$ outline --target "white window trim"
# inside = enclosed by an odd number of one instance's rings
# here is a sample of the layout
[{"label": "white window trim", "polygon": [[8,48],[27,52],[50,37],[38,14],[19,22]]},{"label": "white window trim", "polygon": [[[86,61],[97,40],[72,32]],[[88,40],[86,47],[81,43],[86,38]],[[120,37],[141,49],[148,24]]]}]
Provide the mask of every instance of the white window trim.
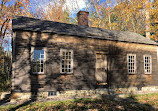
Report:
[{"label": "white window trim", "polygon": [[[135,74],[136,72],[136,68],[137,70],[136,65],[136,54],[127,54],[127,69],[129,74]],[[134,72],[129,72],[129,68],[128,70],[129,66],[128,64],[129,62],[128,58],[129,60],[129,56],[134,56],[134,62],[135,60],[134,68]]]},{"label": "white window trim", "polygon": [[[145,55],[143,56],[144,60],[144,73],[147,74],[151,74],[152,72],[152,56],[150,55]],[[146,72],[145,69],[145,57],[150,57],[150,72]]]},{"label": "white window trim", "polygon": [[[65,49],[60,49],[60,73],[63,74],[72,74],[73,72],[73,58],[74,60],[73,55],[73,50]],[[71,72],[62,72],[62,52],[65,51],[70,51],[72,54],[72,60],[71,65],[72,69]]]},{"label": "white window trim", "polygon": [[[46,62],[45,64],[46,60],[46,56],[47,48],[45,47],[31,47],[31,73],[34,74],[45,74],[46,72]],[[36,50],[40,49],[44,50],[44,63],[43,72],[33,72],[33,68],[32,70],[33,66],[33,55],[34,49],[38,49]]]}]

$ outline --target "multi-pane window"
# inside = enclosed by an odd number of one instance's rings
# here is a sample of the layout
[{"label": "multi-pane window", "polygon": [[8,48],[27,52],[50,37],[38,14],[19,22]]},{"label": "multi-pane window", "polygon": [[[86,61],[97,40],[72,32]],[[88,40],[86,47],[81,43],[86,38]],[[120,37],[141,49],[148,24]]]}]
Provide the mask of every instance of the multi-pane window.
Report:
[{"label": "multi-pane window", "polygon": [[38,50],[34,49],[33,52],[33,69],[32,67],[33,73],[43,73],[44,71],[44,56],[45,56],[44,52],[45,54],[44,50]]},{"label": "multi-pane window", "polygon": [[62,49],[60,50],[61,62],[61,70],[60,68],[61,73],[72,73],[73,71],[73,51],[71,50]]},{"label": "multi-pane window", "polygon": [[151,56],[149,55],[144,55],[144,68],[145,74],[151,74],[152,69],[152,65]]},{"label": "multi-pane window", "polygon": [[128,73],[133,74],[135,73],[136,67],[136,55],[134,54],[127,54],[127,61]]}]

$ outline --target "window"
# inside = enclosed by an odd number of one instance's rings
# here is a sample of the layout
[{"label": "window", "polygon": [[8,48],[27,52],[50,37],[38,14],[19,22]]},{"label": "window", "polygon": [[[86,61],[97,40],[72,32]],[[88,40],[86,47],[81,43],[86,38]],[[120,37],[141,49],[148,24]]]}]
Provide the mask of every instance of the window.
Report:
[{"label": "window", "polygon": [[149,55],[144,55],[144,70],[145,74],[151,74],[152,69],[152,65],[151,56]]},{"label": "window", "polygon": [[63,73],[72,73],[73,71],[73,51],[71,50],[61,49],[60,51],[61,61],[61,65],[60,72]]},{"label": "window", "polygon": [[42,49],[34,49],[33,52],[33,65],[32,63],[33,67],[32,66],[33,73],[44,73],[44,65],[45,55],[45,51]]},{"label": "window", "polygon": [[55,91],[49,91],[48,94],[48,96],[53,96],[57,95],[57,92]]},{"label": "window", "polygon": [[136,55],[134,54],[127,54],[127,61],[128,73],[133,74],[135,73],[136,69]]}]

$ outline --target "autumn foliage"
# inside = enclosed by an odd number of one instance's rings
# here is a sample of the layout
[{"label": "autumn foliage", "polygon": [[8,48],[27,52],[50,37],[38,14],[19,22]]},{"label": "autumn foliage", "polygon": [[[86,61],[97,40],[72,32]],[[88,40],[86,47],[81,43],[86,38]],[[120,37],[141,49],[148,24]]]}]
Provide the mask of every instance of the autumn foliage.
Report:
[{"label": "autumn foliage", "polygon": [[4,40],[7,34],[11,34],[11,22],[12,16],[16,15],[31,16],[31,14],[28,10],[29,6],[29,0],[13,0],[15,1],[9,0],[1,0],[0,3],[0,47],[2,47],[4,42]]},{"label": "autumn foliage", "polygon": [[[9,52],[6,52],[6,48],[8,46],[12,46],[8,43],[10,43],[7,38],[9,37],[10,39],[12,36],[12,23],[11,21],[13,16],[15,15],[30,16],[32,15],[30,11],[28,10],[30,1],[28,0],[0,0],[0,76],[0,91],[5,91],[10,89],[10,84],[11,60],[11,50],[10,52],[11,47],[8,47],[9,50],[7,50]],[[11,42],[11,39],[10,40]]]},{"label": "autumn foliage", "polygon": [[94,27],[98,27],[112,30],[127,31],[135,32],[145,36],[146,36],[147,31],[150,35],[150,38],[156,40],[157,40],[158,34],[158,10],[158,1],[156,0],[152,1],[148,0],[117,0],[117,3],[115,0],[115,6],[114,3],[112,0],[106,0],[106,2],[102,2],[101,0],[93,0],[91,7],[93,7],[91,12],[90,19],[90,26]]}]

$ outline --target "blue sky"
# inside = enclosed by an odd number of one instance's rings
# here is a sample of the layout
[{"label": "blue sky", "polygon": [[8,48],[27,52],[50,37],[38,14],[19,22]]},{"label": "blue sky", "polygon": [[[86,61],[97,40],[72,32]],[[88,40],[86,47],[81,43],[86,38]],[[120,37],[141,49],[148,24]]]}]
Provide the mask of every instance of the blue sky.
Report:
[{"label": "blue sky", "polygon": [[[75,18],[78,11],[81,10],[85,10],[87,5],[88,3],[89,5],[88,0],[65,0],[66,2],[64,6],[65,9],[67,7],[70,11],[71,12],[70,17]],[[30,0],[31,6],[31,10],[34,12],[37,10],[35,9],[40,7],[41,8],[46,8],[44,9],[49,8],[47,6],[47,2],[52,0],[37,0],[39,1],[35,0]],[[110,5],[111,6],[116,5],[116,1],[118,0],[110,0],[112,1]],[[100,3],[106,2],[106,0],[100,0]],[[54,0],[57,1],[59,0]]]},{"label": "blue sky", "polygon": [[[85,6],[86,8],[87,0],[66,0],[66,2],[63,8],[64,9],[65,8],[66,10],[66,7],[69,9],[72,14],[73,15],[79,11],[80,10],[84,10]],[[47,2],[50,0],[38,0],[38,3],[37,0],[30,0],[31,8],[31,9],[34,13],[36,10],[36,8],[42,7],[40,8],[46,8],[44,9],[49,8],[47,6]]]}]

